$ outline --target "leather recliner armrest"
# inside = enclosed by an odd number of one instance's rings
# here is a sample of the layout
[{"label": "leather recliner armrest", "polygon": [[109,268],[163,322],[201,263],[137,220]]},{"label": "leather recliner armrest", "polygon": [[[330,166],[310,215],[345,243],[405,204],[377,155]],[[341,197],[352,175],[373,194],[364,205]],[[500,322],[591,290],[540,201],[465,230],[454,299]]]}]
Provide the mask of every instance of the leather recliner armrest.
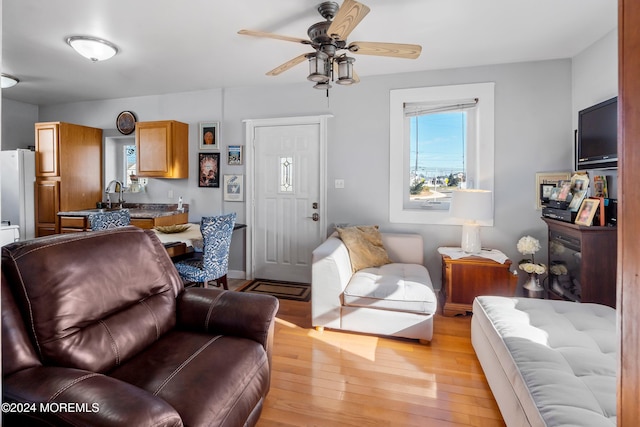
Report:
[{"label": "leather recliner armrest", "polygon": [[146,391],[117,379],[101,374],[77,369],[58,367],[44,367],[40,366],[22,370],[4,378],[2,383],[4,397],[3,408],[3,420],[9,425],[41,425],[74,426],[82,425],[119,427],[124,425],[131,426],[151,425],[156,426],[183,426],[181,418],[175,409],[165,401]]},{"label": "leather recliner armrest", "polygon": [[268,295],[263,295],[221,290],[217,289],[187,288],[177,297],[177,327],[184,329],[224,335],[241,337],[257,341],[269,351],[273,337],[274,320],[279,306],[278,298]]}]

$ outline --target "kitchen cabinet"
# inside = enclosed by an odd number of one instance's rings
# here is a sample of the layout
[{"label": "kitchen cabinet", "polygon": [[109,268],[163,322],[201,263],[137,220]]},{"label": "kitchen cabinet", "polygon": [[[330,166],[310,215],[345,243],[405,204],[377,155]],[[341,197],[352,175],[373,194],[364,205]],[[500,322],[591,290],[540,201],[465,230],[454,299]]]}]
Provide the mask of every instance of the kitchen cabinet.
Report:
[{"label": "kitchen cabinet", "polygon": [[167,120],[165,121],[141,122],[136,124],[135,134],[137,158],[137,173],[139,177],[172,178],[188,178],[189,174],[188,155],[188,124],[176,121]]},{"label": "kitchen cabinet", "polygon": [[188,222],[188,213],[181,213],[168,216],[162,216],[151,218],[131,218],[131,224],[140,228],[147,229],[151,229],[157,226],[166,226],[178,224],[184,224]]},{"label": "kitchen cabinet", "polygon": [[61,233],[58,212],[94,208],[96,203],[102,199],[103,184],[102,179],[102,129],[61,122],[35,123],[36,165],[35,204],[36,237]]}]

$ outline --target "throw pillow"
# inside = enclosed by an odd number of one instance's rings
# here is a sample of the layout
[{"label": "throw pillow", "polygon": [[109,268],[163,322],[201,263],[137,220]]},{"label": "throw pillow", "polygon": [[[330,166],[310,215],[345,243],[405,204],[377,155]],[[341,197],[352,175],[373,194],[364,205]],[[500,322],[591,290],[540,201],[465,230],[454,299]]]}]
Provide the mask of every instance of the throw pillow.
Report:
[{"label": "throw pillow", "polygon": [[382,238],[377,225],[375,226],[356,226],[343,228],[337,227],[336,229],[340,238],[345,244],[349,253],[353,272],[366,268],[373,267],[378,267],[392,262],[389,258],[382,242]]}]

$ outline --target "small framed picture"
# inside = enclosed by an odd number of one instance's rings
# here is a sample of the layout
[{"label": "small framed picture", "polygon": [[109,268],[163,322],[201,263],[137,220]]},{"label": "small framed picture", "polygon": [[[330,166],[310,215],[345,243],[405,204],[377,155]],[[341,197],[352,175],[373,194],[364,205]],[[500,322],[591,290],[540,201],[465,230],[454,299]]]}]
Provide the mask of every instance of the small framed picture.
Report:
[{"label": "small framed picture", "polygon": [[586,190],[589,186],[589,176],[585,173],[575,173],[571,178],[571,190],[574,192]]},{"label": "small framed picture", "polygon": [[219,150],[219,122],[201,122],[199,128],[199,146],[200,150]]},{"label": "small framed picture", "polygon": [[227,165],[243,165],[243,145],[229,145],[228,148]]},{"label": "small framed picture", "polygon": [[569,209],[573,212],[577,212],[581,206],[582,202],[584,199],[586,195],[587,190],[582,190],[575,192],[573,197],[569,205]]},{"label": "small framed picture", "polygon": [[220,168],[220,153],[199,153],[199,160],[198,165],[199,187],[206,187],[219,188],[220,186],[219,174]]},{"label": "small framed picture", "polygon": [[553,187],[558,186],[559,182],[570,179],[570,172],[538,172],[535,177],[536,181],[536,195],[537,199],[536,204],[537,209],[542,209],[542,202],[541,204],[542,196],[541,192],[543,189],[541,184],[552,184]]},{"label": "small framed picture", "polygon": [[541,185],[540,183],[540,203],[543,204],[548,203],[550,199],[550,197],[553,191],[556,186],[553,184],[546,183],[542,183]]},{"label": "small framed picture", "polygon": [[244,196],[243,175],[224,175],[223,183],[224,199],[226,201],[244,201]]},{"label": "small framed picture", "polygon": [[574,222],[580,225],[591,226],[594,217],[599,207],[600,201],[596,199],[587,198],[583,200]]}]

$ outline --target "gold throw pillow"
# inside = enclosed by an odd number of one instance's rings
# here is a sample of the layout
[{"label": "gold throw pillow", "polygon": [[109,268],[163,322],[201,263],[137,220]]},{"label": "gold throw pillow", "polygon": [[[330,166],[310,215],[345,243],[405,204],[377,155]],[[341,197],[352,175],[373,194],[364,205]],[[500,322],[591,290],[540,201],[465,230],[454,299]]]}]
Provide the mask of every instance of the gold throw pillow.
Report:
[{"label": "gold throw pillow", "polygon": [[378,267],[392,262],[389,258],[382,242],[382,238],[377,225],[373,226],[357,226],[341,228],[337,227],[336,229],[341,239],[345,244],[349,252],[353,273],[365,268],[374,267]]}]

